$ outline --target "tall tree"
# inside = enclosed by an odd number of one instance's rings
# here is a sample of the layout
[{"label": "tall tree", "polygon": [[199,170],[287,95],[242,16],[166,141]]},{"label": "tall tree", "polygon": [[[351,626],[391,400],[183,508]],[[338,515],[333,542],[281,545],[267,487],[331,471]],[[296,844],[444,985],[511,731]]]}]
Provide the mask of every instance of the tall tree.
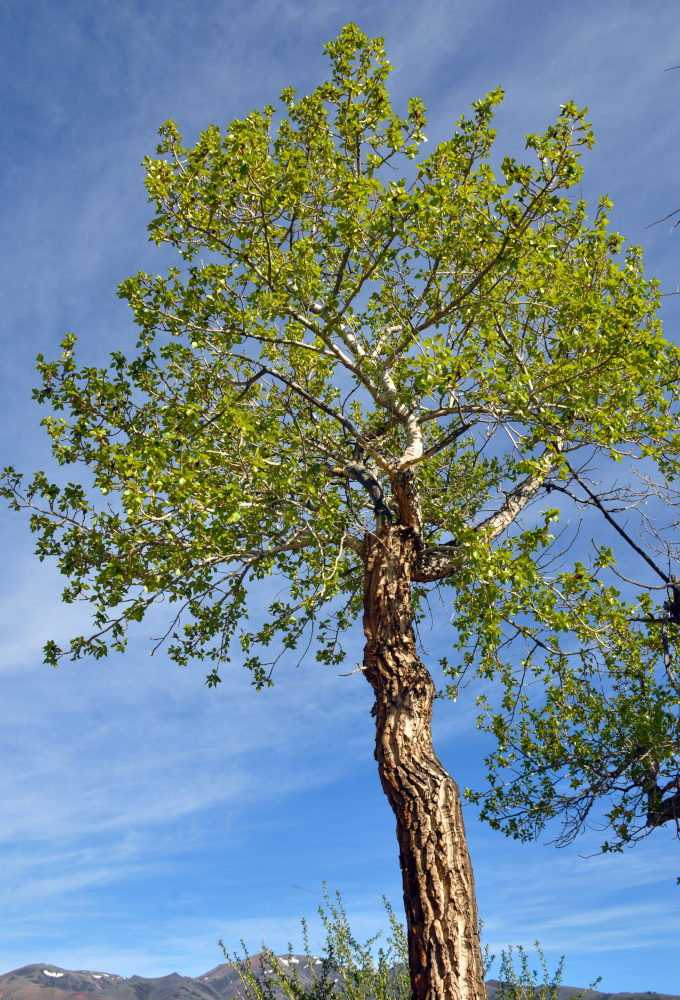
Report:
[{"label": "tall tree", "polygon": [[[526,752],[529,816],[543,820],[562,803],[536,766],[560,744],[560,726],[572,718],[573,740],[604,713],[618,684],[632,713],[641,687],[658,699],[674,692],[652,673],[659,640],[652,597],[625,602],[606,574],[614,562],[610,548],[583,543],[572,566],[554,524],[584,475],[584,464],[656,463],[667,478],[678,472],[677,389],[680,353],[663,339],[657,318],[658,287],[643,277],[640,253],[607,229],[606,197],[589,220],[585,204],[567,194],[580,179],[579,152],[594,141],[582,111],[567,103],[545,134],[526,137],[534,165],[505,158],[497,175],[490,164],[497,90],[475,104],[450,138],[420,160],[426,112],[413,98],[403,119],[392,111],[385,85],[390,67],[381,43],[349,24],[328,48],[332,77],[306,97],[284,89],[282,116],[269,106],[184,145],[172,121],[162,127],[158,158],[147,160],[147,185],[155,210],[150,239],[176,247],[181,260],[163,278],[140,272],[119,286],[141,332],[133,359],[116,350],[105,367],[78,367],[70,334],[57,361],[38,360],[43,383],[35,397],[53,411],[44,421],[58,462],[87,466],[90,484],[57,484],[40,472],[26,488],[13,468],[6,470],[4,493],[15,507],[30,509],[40,557],[55,556],[68,581],[64,601],[88,600],[94,608],[94,633],[45,647],[47,663],[125,649],[127,628],[160,601],[173,607],[164,639],[174,661],[206,660],[209,685],[217,684],[235,649],[259,688],[273,682],[269,646],[293,652],[310,633],[320,662],[335,667],[343,663],[343,636],[364,612],[364,674],[373,692],[379,777],[396,817],[414,999],[481,1000],[485,997],[474,887],[457,786],[433,752],[430,723],[436,684],[420,657],[415,631],[434,587],[453,602],[453,663],[443,657],[446,693],[455,697],[465,671],[506,686],[493,722],[504,764],[513,721],[524,720],[518,753]],[[646,748],[667,720],[658,713],[616,744],[623,771],[647,766]],[[289,588],[248,624],[248,597],[271,574],[284,577]],[[486,810],[506,812],[503,783],[491,788]],[[677,759],[677,720],[673,739],[656,754],[662,767]]]}]

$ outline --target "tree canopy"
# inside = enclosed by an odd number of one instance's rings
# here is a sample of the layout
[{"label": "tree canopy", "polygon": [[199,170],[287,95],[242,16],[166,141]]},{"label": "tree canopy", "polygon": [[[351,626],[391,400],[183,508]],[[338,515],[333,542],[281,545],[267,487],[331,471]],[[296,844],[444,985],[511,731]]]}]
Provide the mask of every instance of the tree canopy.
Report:
[{"label": "tree canopy", "polygon": [[[626,507],[629,521],[650,497],[673,498],[679,450],[677,391],[680,353],[661,333],[658,284],[644,277],[641,252],[608,228],[606,196],[592,213],[577,195],[582,153],[595,141],[584,111],[567,102],[545,133],[527,135],[528,162],[494,156],[493,119],[502,91],[486,95],[427,156],[425,107],[414,97],[402,117],[392,110],[385,84],[390,68],[381,42],[348,25],[328,47],[332,76],[305,97],[287,87],[280,102],[184,142],[172,120],[163,124],[156,158],[146,159],[146,182],[154,213],[149,238],[176,249],[179,261],[162,276],[140,272],[119,285],[139,331],[134,357],[115,350],[103,367],[79,366],[71,333],[58,360],[37,359],[42,383],[35,393],[58,463],[91,470],[72,483],[40,471],[26,485],[13,467],[5,470],[4,494],[16,508],[29,508],[40,558],[55,557],[68,580],[62,598],[91,603],[95,627],[62,649],[52,640],[45,647],[46,663],[124,650],[129,627],[157,604],[167,604],[166,651],[177,664],[206,660],[208,684],[219,683],[231,658],[246,665],[258,687],[272,683],[274,662],[282,652],[338,667],[344,662],[343,637],[362,614],[367,537],[393,524],[411,529],[418,553],[411,575],[415,623],[423,623],[431,593],[439,587],[452,626],[442,694],[454,697],[467,676],[490,681],[480,723],[497,737],[486,791],[469,793],[492,824],[517,837],[536,836],[553,816],[563,815],[567,840],[582,829],[592,804],[604,797],[616,848],[659,825],[680,783],[679,688],[671,657],[661,670],[662,592],[620,586],[612,546],[570,529],[565,519],[581,505],[596,513]],[[252,600],[267,577],[282,577],[282,589],[266,608]],[[673,646],[679,626],[672,619],[664,627]]]}]

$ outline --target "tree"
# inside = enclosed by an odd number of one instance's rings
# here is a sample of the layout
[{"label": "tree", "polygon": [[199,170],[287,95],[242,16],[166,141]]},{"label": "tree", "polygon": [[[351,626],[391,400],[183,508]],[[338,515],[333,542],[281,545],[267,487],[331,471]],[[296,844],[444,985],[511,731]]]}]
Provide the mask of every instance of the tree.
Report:
[{"label": "tree", "polygon": [[[146,161],[153,241],[175,247],[181,259],[163,278],[140,272],[119,286],[140,330],[135,357],[114,351],[105,367],[78,367],[70,334],[57,361],[37,360],[43,383],[34,396],[53,411],[44,420],[59,464],[87,466],[91,482],[56,483],[40,471],[25,488],[14,469],[5,470],[4,493],[16,509],[30,509],[40,559],[53,556],[68,579],[63,600],[91,602],[95,629],[63,649],[49,641],[46,662],[125,650],[127,628],[162,600],[173,606],[164,640],[174,661],[206,660],[209,685],[217,684],[236,649],[258,688],[272,683],[274,640],[284,653],[315,644],[317,661],[335,668],[344,662],[342,637],[363,612],[365,677],[375,693],[376,749],[380,778],[397,820],[413,997],[481,1000],[485,996],[474,887],[457,785],[434,754],[430,726],[436,683],[419,656],[416,634],[434,589],[453,602],[455,663],[444,657],[445,695],[455,697],[465,676],[478,675],[503,696],[489,723],[499,740],[499,767],[525,755],[524,794],[493,782],[483,808],[497,826],[516,807],[508,832],[524,836],[571,803],[550,780],[555,767],[614,768],[657,797],[648,777],[652,754],[657,779],[678,760],[677,686],[653,673],[659,647],[658,610],[649,592],[625,601],[608,574],[615,564],[612,548],[576,537],[573,564],[559,520],[593,467],[604,478],[612,467],[658,468],[669,483],[678,472],[677,390],[680,352],[664,340],[657,317],[659,287],[643,277],[640,251],[608,230],[606,197],[589,220],[584,203],[568,195],[581,176],[579,153],[594,142],[583,112],[566,103],[546,134],[526,137],[536,165],[505,158],[497,176],[490,164],[493,114],[502,92],[490,93],[428,157],[417,159],[425,140],[425,108],[413,98],[403,119],[392,111],[385,83],[390,68],[381,42],[348,25],[328,47],[332,77],[306,97],[284,89],[282,118],[269,106],[185,146],[173,122],[163,125],[157,158]],[[272,574],[285,578],[289,590],[249,625],[247,595]],[[596,754],[610,740],[610,754],[601,765]],[[678,625],[665,624],[673,643]]]}]

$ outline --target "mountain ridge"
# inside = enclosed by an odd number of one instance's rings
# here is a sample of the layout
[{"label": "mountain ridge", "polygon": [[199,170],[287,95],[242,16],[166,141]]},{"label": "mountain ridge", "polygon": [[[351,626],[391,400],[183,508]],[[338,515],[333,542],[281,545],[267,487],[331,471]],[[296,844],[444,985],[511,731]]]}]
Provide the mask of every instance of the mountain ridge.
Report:
[{"label": "mountain ridge", "polygon": [[[122,976],[113,973],[65,969],[50,963],[34,963],[0,975],[0,1000],[232,1000],[246,997],[238,969],[245,967],[245,959],[221,963],[200,976],[190,977],[173,972],[161,977]],[[680,996],[651,991],[610,993],[596,990],[585,990],[582,1000],[680,1000]],[[278,961],[286,968],[295,967],[302,985],[311,986],[315,977],[305,954],[278,956]],[[265,956],[258,954],[250,958],[252,970],[266,978],[272,971]],[[557,1000],[568,1000],[583,988],[560,986],[557,991]],[[496,980],[487,980],[487,1000],[498,1000],[500,983]],[[274,989],[273,993],[278,999],[285,996],[280,990]],[[312,957],[315,966],[322,966],[321,958]]]}]

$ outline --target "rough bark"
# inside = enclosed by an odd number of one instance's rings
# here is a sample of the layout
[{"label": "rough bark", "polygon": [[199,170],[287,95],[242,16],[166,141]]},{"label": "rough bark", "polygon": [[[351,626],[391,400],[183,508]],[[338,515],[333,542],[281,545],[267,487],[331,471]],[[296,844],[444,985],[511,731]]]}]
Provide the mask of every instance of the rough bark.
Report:
[{"label": "rough bark", "polygon": [[381,783],[396,816],[408,930],[409,958],[414,1000],[486,1000],[473,873],[466,842],[458,787],[434,754],[431,735],[432,706],[435,684],[417,654],[411,615],[410,586],[412,571],[420,552],[414,531],[402,525],[384,525],[379,534],[366,536],[365,555],[364,629],[366,637],[364,671],[375,692],[376,751]]},{"label": "rough bark", "polygon": [[657,807],[650,807],[647,816],[646,826],[651,827],[657,827],[673,820],[680,824],[680,791],[660,802]]}]

